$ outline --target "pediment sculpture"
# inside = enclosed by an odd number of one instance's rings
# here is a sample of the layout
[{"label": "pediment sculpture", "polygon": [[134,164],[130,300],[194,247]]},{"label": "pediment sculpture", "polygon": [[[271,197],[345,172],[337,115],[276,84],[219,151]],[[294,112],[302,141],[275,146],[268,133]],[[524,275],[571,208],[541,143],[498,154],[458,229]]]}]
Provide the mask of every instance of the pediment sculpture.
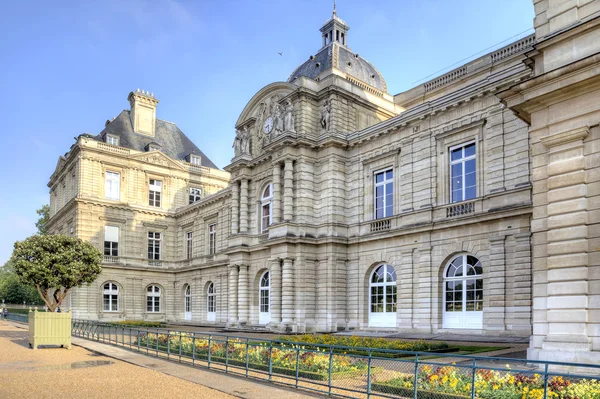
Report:
[{"label": "pediment sculpture", "polygon": [[234,142],[232,146],[234,148],[234,152],[235,156],[247,155],[251,155],[250,150],[251,134],[247,126],[245,126],[241,129],[236,130],[236,137],[234,138]]}]

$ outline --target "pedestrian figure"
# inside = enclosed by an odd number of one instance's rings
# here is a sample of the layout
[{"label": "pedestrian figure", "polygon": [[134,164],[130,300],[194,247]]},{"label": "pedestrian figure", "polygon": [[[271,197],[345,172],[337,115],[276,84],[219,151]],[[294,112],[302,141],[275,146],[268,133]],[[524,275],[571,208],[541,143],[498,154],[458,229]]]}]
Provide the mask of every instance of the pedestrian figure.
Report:
[{"label": "pedestrian figure", "polygon": [[60,305],[57,309],[57,313],[61,313]]},{"label": "pedestrian figure", "polygon": [[6,308],[4,308],[3,312],[4,320],[7,320],[8,314],[8,309]]}]

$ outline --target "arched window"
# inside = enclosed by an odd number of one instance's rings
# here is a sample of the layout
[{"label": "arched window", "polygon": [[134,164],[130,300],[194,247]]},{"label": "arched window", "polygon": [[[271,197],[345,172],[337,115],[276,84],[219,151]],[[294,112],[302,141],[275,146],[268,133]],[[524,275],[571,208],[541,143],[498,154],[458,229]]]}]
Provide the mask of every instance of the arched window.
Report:
[{"label": "arched window", "polygon": [[114,282],[104,284],[103,289],[103,310],[106,312],[118,312],[118,287]]},{"label": "arched window", "polygon": [[207,320],[210,321],[215,321],[216,317],[216,292],[213,281],[208,284],[207,291]]},{"label": "arched window", "polygon": [[482,329],[483,293],[483,268],[480,262],[476,257],[469,255],[459,255],[452,259],[446,268],[444,274],[444,328],[467,328]]},{"label": "arched window", "polygon": [[370,308],[369,325],[376,327],[396,327],[397,298],[396,273],[392,266],[387,264],[376,267],[370,278]]},{"label": "arched window", "polygon": [[261,232],[267,231],[272,222],[273,185],[270,183],[264,188],[261,198]]},{"label": "arched window", "polygon": [[191,320],[191,314],[192,316],[191,309],[192,302],[191,291],[191,287],[188,283],[185,288],[184,293],[184,302],[185,320]]},{"label": "arched window", "polygon": [[155,285],[152,285],[147,287],[147,312],[160,312],[161,288]]},{"label": "arched window", "polygon": [[268,270],[261,277],[260,281],[259,294],[259,324],[264,325],[268,324],[270,321],[270,275]]}]

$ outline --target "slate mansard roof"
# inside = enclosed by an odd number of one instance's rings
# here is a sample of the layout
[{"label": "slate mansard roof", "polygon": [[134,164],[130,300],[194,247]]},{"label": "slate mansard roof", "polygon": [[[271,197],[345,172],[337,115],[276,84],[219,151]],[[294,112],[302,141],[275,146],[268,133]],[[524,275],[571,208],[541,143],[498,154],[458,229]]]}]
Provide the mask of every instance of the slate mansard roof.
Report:
[{"label": "slate mansard roof", "polygon": [[119,146],[132,149],[138,151],[146,151],[148,144],[153,143],[160,145],[161,151],[170,158],[178,160],[185,160],[191,154],[197,155],[201,157],[201,165],[206,167],[218,169],[216,165],[173,123],[158,119],[155,120],[155,135],[154,137],[143,134],[135,133],[133,127],[130,116],[130,111],[124,109],[118,116],[107,124],[104,130],[94,137],[95,140],[104,142],[106,134],[108,134],[119,137]]},{"label": "slate mansard roof", "polygon": [[[314,56],[302,64],[292,73],[288,79],[290,83],[297,78],[302,76],[314,79],[320,74],[329,68],[334,67],[351,76],[383,92],[387,92],[387,85],[381,73],[369,62],[357,54],[352,52],[349,48],[336,42],[333,42],[324,47]],[[334,52],[337,52],[338,57],[334,57]]]}]

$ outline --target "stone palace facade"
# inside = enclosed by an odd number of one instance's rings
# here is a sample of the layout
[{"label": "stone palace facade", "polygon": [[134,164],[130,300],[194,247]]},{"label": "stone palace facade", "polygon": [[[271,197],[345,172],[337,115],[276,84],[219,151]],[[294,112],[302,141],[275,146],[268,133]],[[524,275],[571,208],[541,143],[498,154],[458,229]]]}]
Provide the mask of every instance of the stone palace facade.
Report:
[{"label": "stone palace facade", "polygon": [[158,98],[140,89],[129,94],[130,109],[109,120],[99,135],[82,134],[58,163],[50,179],[51,207],[50,231],[88,239],[104,252],[103,274],[92,284],[73,291],[69,301],[76,317],[105,320],[138,319],[295,332],[325,332],[360,329],[530,337],[529,358],[600,363],[600,1],[581,0],[535,0],[535,33],[405,92],[391,96],[379,70],[348,47],[348,25],[334,13],[321,29],[321,48],[294,71],[287,81],[266,85],[246,105],[235,124],[234,157],[223,172],[173,124],[156,118]]}]

